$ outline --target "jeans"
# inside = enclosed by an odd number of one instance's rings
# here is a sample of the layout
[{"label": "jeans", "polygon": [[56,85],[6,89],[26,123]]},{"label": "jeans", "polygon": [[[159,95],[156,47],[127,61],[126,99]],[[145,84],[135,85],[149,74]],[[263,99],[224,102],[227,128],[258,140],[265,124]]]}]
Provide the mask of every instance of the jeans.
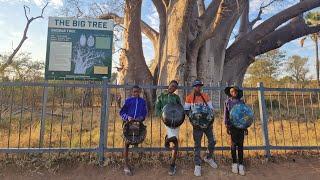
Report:
[{"label": "jeans", "polygon": [[194,147],[194,161],[195,165],[201,165],[202,160],[201,159],[200,155],[201,149],[201,141],[204,133],[207,137],[208,141],[208,148],[209,154],[208,152],[207,157],[208,159],[213,158],[213,154],[215,147],[216,142],[215,137],[213,131],[213,127],[212,125],[205,129],[202,129],[198,127],[193,127],[193,131]]}]

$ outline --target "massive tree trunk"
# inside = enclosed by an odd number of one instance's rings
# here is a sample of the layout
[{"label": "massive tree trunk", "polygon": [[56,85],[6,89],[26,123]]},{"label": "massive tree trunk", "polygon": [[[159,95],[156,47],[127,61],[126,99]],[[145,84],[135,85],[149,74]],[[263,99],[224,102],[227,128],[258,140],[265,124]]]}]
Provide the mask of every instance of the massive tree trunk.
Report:
[{"label": "massive tree trunk", "polygon": [[[141,10],[142,0],[125,0],[125,14],[123,22],[125,28],[123,34],[123,41],[124,45],[119,58],[120,64],[122,68],[119,73],[119,84],[135,84],[139,85],[144,84],[153,84],[153,78],[149,69],[146,63],[143,53],[142,45],[141,24],[140,26],[141,20]],[[147,100],[149,108],[152,108],[151,102],[153,102],[153,93],[151,89],[143,91]],[[125,93],[122,93],[123,98]]]},{"label": "massive tree trunk", "polygon": [[187,64],[186,60],[188,36],[188,28],[189,18],[191,17],[193,5],[194,5],[193,0],[176,1],[176,0],[167,4],[166,21],[166,27],[165,38],[162,49],[162,56],[159,62],[159,75],[158,84],[162,85],[166,85],[170,80],[175,79],[183,83],[185,79],[185,71]]},{"label": "massive tree trunk", "polygon": [[[127,4],[136,4],[128,0],[126,2],[126,8],[124,25],[126,29],[124,33],[125,40],[124,51],[121,58],[121,62],[124,66],[123,72],[121,73],[123,77],[135,77],[135,83],[141,83],[156,82],[160,85],[166,85],[170,80],[175,79],[181,82],[187,81],[188,84],[197,77],[203,80],[206,84],[219,82],[223,83],[234,83],[241,85],[246,71],[250,64],[254,62],[254,57],[279,47],[288,42],[308,34],[320,31],[320,25],[312,27],[307,26],[301,19],[301,14],[316,7],[320,6],[320,0],[304,0],[274,15],[254,28],[253,27],[256,22],[260,20],[263,9],[269,5],[261,6],[258,15],[253,21],[249,22],[249,0],[213,0],[206,9],[203,0],[152,0],[159,14],[160,24],[159,33],[155,31],[140,20],[140,16],[141,0],[139,1],[137,8],[131,10]],[[146,67],[142,53],[139,21],[143,31],[153,43],[155,53],[152,74]],[[241,14],[239,33],[235,40],[227,47],[230,42],[231,34]],[[142,76],[146,81],[141,80]]]},{"label": "massive tree trunk", "polygon": [[142,0],[126,0],[125,7],[124,25],[125,27],[123,36],[123,40],[124,44],[120,56],[120,63],[122,67],[119,74],[119,83],[122,84],[126,83],[135,84],[141,84],[143,83],[148,84],[152,84],[153,79],[151,73],[148,68],[144,57],[141,43],[136,43],[142,41],[140,22],[141,18],[141,8]]}]

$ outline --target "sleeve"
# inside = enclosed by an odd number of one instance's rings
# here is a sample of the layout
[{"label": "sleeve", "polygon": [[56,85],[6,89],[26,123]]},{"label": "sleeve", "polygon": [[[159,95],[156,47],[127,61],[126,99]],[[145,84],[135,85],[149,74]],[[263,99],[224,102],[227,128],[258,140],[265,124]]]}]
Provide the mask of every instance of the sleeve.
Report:
[{"label": "sleeve", "polygon": [[208,94],[204,94],[204,97],[210,109],[214,110],[213,105],[213,103],[209,95]]},{"label": "sleeve", "polygon": [[176,97],[176,102],[177,104],[181,104],[181,101],[179,96],[177,94]]},{"label": "sleeve", "polygon": [[141,101],[143,102],[143,106],[142,113],[143,118],[145,119],[145,117],[146,117],[148,112],[147,109],[147,104],[145,100]]},{"label": "sleeve", "polygon": [[128,121],[128,116],[129,118],[128,114],[127,110],[128,112],[128,100],[126,100],[124,104],[119,113],[122,119],[122,120],[127,121]]},{"label": "sleeve", "polygon": [[184,110],[189,111],[191,107],[192,101],[191,97],[189,94],[186,98],[184,106]]},{"label": "sleeve", "polygon": [[155,107],[156,116],[159,116],[157,117],[161,116],[162,111],[162,107],[161,94],[157,99]]},{"label": "sleeve", "polygon": [[225,102],[224,105],[224,121],[226,126],[229,127],[230,125],[229,115],[229,111],[227,105],[229,103]]}]

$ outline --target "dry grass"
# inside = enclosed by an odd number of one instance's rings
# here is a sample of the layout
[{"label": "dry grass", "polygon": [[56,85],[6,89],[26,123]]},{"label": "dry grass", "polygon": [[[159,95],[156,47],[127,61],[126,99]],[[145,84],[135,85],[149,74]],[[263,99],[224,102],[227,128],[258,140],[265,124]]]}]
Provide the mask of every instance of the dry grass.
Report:
[{"label": "dry grass", "polygon": [[[97,147],[99,143],[100,121],[100,90],[96,89],[93,93],[93,106],[88,108],[80,107],[82,89],[78,89],[74,90],[70,88],[66,91],[57,88],[55,91],[50,90],[48,101],[46,108],[46,118],[43,147],[68,147],[75,148],[82,147],[86,148],[91,147]],[[267,107],[269,118],[268,124],[270,144],[275,145],[294,145],[319,146],[320,132],[320,103],[318,94],[310,93],[288,93],[290,94],[273,92],[271,93],[266,93]],[[13,92],[9,89],[1,92],[0,121],[0,148],[15,147],[26,148],[31,147],[35,148],[39,147],[40,124],[41,118],[41,104],[42,88],[36,88],[35,90],[27,89],[21,89]],[[250,105],[255,112],[255,122],[249,129],[249,135],[245,137],[245,146],[263,146],[262,131],[257,101],[257,92],[246,91],[244,97],[247,104]],[[166,133],[164,125],[159,118],[155,118],[150,112],[148,119],[144,122],[147,126],[147,137],[140,147],[163,147],[163,141]],[[107,144],[107,148],[123,148],[122,129],[122,122],[118,116],[119,108],[113,105],[109,109],[108,137]],[[229,137],[226,132],[222,118],[221,111],[215,113],[214,133],[217,141],[217,146],[229,146]],[[179,141],[181,147],[193,147],[192,127],[187,118],[185,122],[181,127]],[[251,156],[262,155],[262,151],[245,151],[246,156]],[[29,107],[21,112],[21,105],[23,94],[33,95],[27,96],[24,100],[24,107]],[[229,152],[221,151],[217,151],[216,155],[229,155]],[[288,151],[272,151],[278,154],[290,152]],[[203,138],[203,146],[206,146],[206,138]],[[11,107],[7,104],[13,104]],[[31,108],[34,103],[34,109]],[[118,92],[113,89],[114,93]]]},{"label": "dry grass", "polygon": [[[53,115],[47,114],[45,128],[44,147],[97,147],[99,142],[100,122],[100,107],[86,108],[79,108],[72,110],[65,105],[62,118],[62,109],[58,108],[51,112]],[[290,119],[283,117],[274,115],[269,117],[269,137],[271,145],[304,145],[317,146],[319,142],[320,124],[319,120]],[[8,147],[9,130],[10,128],[10,136],[9,147],[39,147],[40,121],[40,116],[34,115],[41,112],[34,113],[31,122],[31,112],[23,112],[23,114],[12,115],[10,127],[10,114],[6,116],[2,113],[2,120],[0,123],[0,147],[4,148]],[[144,142],[139,146],[144,147],[163,147],[163,142],[165,134],[165,127],[159,118],[151,116],[144,122],[147,126],[147,136]],[[119,109],[113,106],[109,110],[108,136],[107,145],[110,148],[123,148],[122,129],[122,122],[119,118],[118,113]],[[249,135],[245,137],[245,146],[259,146],[263,145],[262,130],[259,116],[257,116],[255,122],[249,129]],[[229,137],[222,121],[221,113],[217,113],[214,125],[214,130],[217,141],[217,146],[229,146]],[[186,119],[185,123],[181,127],[179,141],[181,147],[193,147],[192,128],[190,122]],[[246,151],[247,155],[253,155],[262,154],[259,151]],[[206,138],[203,138],[203,146],[206,146]],[[216,152],[219,154],[230,154],[225,152]],[[20,130],[20,141],[19,138],[19,128]]]}]

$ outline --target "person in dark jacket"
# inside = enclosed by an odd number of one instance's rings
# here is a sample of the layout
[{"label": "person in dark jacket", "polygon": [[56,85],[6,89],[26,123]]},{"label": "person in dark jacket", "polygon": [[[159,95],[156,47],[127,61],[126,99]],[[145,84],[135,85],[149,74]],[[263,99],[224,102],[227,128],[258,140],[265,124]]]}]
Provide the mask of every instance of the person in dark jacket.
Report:
[{"label": "person in dark jacket", "polygon": [[[238,174],[242,175],[246,175],[245,174],[243,163],[243,149],[244,135],[248,133],[249,132],[245,129],[240,129],[235,127],[231,124],[230,117],[230,112],[232,108],[236,105],[245,102],[241,99],[243,95],[243,91],[238,87],[236,86],[232,86],[230,87],[226,87],[225,89],[225,93],[228,97],[229,98],[225,101],[224,112],[224,119],[227,130],[227,132],[231,137],[231,148],[232,162],[233,160],[232,167],[232,172]],[[237,149],[238,151],[238,156],[237,153]]]},{"label": "person in dark jacket", "polygon": [[[120,111],[120,115],[122,119],[124,122],[133,121],[143,122],[144,121],[147,114],[147,110],[146,101],[142,98],[140,97],[141,89],[139,86],[133,86],[132,91],[132,96],[129,98],[125,100],[125,102]],[[132,173],[131,169],[128,164],[128,151],[130,144],[126,142],[125,144],[124,151],[124,161],[125,159],[124,171],[125,175],[132,175]]]}]

